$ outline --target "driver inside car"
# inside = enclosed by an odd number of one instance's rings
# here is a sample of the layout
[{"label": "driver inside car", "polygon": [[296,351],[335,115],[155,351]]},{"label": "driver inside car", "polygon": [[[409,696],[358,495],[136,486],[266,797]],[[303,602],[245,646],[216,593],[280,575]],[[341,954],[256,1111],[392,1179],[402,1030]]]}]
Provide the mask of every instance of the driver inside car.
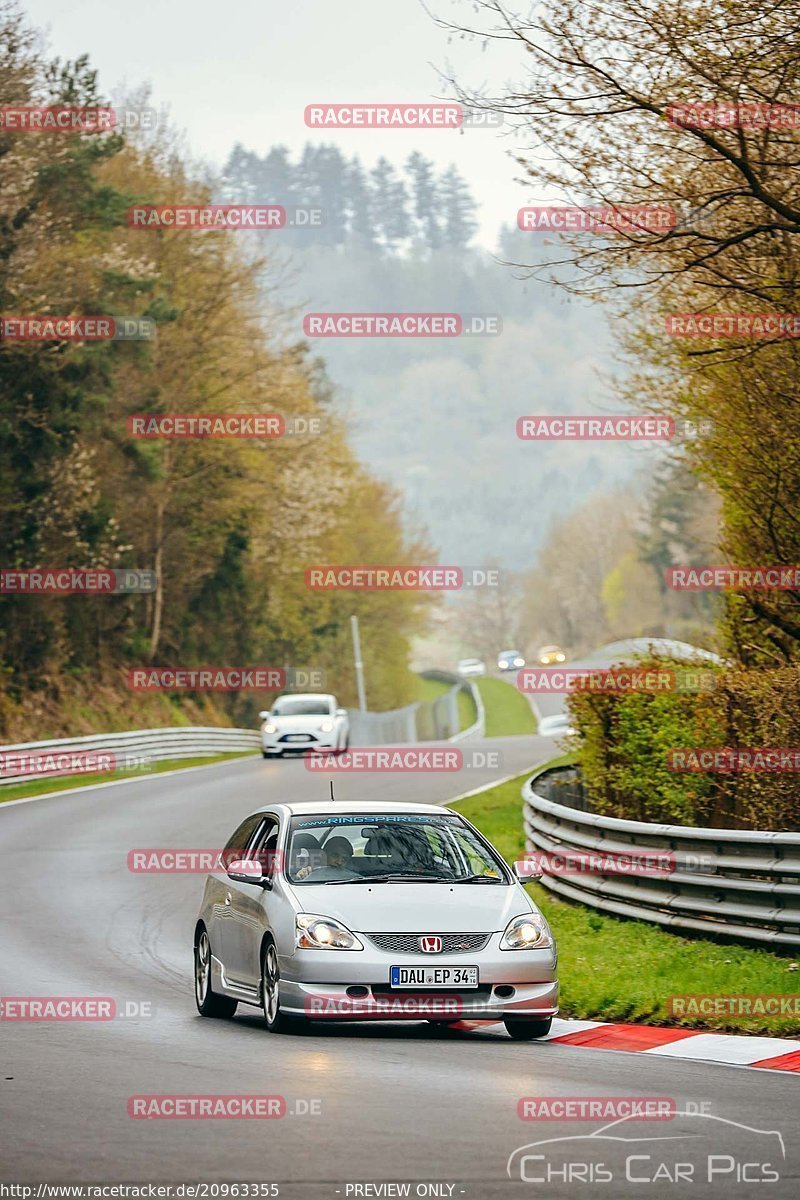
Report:
[{"label": "driver inside car", "polygon": [[350,864],[353,856],[353,847],[347,838],[340,836],[333,836],[328,840],[322,851],[326,864],[315,869],[310,866],[303,867],[297,872],[296,879],[313,878],[318,878],[322,881],[328,879],[344,878],[355,873],[351,868]]}]

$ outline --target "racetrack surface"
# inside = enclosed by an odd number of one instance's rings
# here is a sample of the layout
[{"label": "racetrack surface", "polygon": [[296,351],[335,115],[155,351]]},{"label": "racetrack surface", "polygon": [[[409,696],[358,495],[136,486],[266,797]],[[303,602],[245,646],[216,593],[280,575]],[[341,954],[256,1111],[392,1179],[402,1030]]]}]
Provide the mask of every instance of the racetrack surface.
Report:
[{"label": "racetrack surface", "polygon": [[[0,807],[0,887],[3,918],[0,987],[2,996],[110,996],[117,1004],[150,1002],[153,1016],[100,1022],[1,1022],[1,1180],[19,1182],[277,1182],[283,1198],[381,1195],[347,1188],[356,1183],[407,1182],[441,1184],[444,1197],[573,1196],[597,1192],[608,1197],[797,1195],[800,1190],[800,1106],[796,1076],[545,1043],[514,1043],[499,1026],[479,1031],[441,1031],[425,1024],[315,1025],[304,1035],[269,1036],[258,1011],[242,1005],[233,1021],[207,1021],[196,1015],[192,990],[192,933],[202,890],[203,875],[135,875],[126,866],[130,849],[148,847],[208,848],[223,845],[241,818],[270,800],[326,798],[328,775],[307,771],[302,762],[249,759],[107,788],[89,789]],[[506,1173],[509,1155],[527,1142],[594,1132],[599,1123],[522,1122],[516,1104],[524,1096],[646,1096],[672,1097],[680,1110],[693,1103],[715,1118],[712,1153],[741,1155],[749,1162],[764,1160],[769,1137],[723,1124],[730,1120],[758,1131],[781,1131],[785,1152],[778,1183],[736,1182],[736,1172],[684,1185],[628,1183],[615,1167],[613,1182],[521,1182],[518,1163],[512,1180]],[[490,780],[521,772],[550,755],[552,742],[528,736],[463,745],[502,753],[497,768],[439,774],[350,774],[336,776],[336,798],[443,802]],[[289,1114],[278,1120],[133,1120],[126,1112],[131,1094],[285,1095]],[[678,1135],[680,1139],[636,1149],[640,1180],[661,1158],[680,1159],[700,1135],[671,1122],[651,1122],[639,1137]],[[597,1165],[619,1152],[612,1143],[575,1143],[582,1162]],[[316,1102],[318,1115],[293,1114],[298,1100]],[[536,1178],[539,1160],[529,1159],[522,1173]]]}]

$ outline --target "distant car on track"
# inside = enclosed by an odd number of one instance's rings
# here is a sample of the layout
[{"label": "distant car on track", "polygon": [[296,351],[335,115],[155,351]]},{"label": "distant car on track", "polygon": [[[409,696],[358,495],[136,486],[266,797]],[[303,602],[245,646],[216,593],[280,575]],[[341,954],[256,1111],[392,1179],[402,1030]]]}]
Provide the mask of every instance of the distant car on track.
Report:
[{"label": "distant car on track", "polygon": [[460,814],[434,804],[307,802],[277,803],[254,812],[237,828],[207,879],[194,936],[195,999],[203,1017],[231,1017],[240,1002],[261,1007],[271,1033],[300,1029],[307,1019],[422,1019],[445,1025],[461,1019],[503,1021],[513,1039],[528,1040],[547,1035],[557,1008],[556,948],[547,922],[519,881],[526,872],[518,863],[513,874],[488,841]]},{"label": "distant car on track", "polygon": [[502,671],[510,671],[519,669],[525,666],[525,660],[521,653],[517,650],[503,650],[498,654],[497,661],[498,669]]},{"label": "distant car on track", "polygon": [[486,674],[486,665],[482,660],[475,658],[460,659],[457,665],[457,672],[461,677],[478,676],[482,676]]},{"label": "distant car on track", "polygon": [[541,665],[555,665],[565,662],[567,657],[564,651],[558,645],[548,645],[541,648],[537,655],[537,662]]},{"label": "distant car on track", "polygon": [[571,736],[576,733],[569,714],[565,712],[543,717],[539,720],[538,731],[539,735],[550,737]]},{"label": "distant car on track", "polygon": [[262,754],[264,758],[307,752],[341,753],[349,747],[349,721],[347,711],[339,707],[335,696],[331,694],[285,694],[276,700],[271,710],[259,713],[261,721]]}]

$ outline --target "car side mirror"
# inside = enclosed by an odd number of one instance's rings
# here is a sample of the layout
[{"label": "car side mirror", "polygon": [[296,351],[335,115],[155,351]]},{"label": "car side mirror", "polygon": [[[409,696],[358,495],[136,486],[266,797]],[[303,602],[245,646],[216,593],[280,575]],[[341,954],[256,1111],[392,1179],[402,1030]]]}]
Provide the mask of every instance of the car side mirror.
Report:
[{"label": "car side mirror", "polygon": [[337,708],[335,714],[338,717],[347,717],[347,710],[344,708]]},{"label": "car side mirror", "polygon": [[542,877],[543,873],[539,864],[534,858],[527,858],[526,859],[515,861],[512,868],[515,876],[520,882],[525,882],[532,879],[538,879]]},{"label": "car side mirror", "polygon": [[272,878],[264,875],[262,864],[255,860],[242,859],[230,863],[227,869],[227,875],[233,881],[250,883],[267,888],[272,888]]},{"label": "car side mirror", "polygon": [[269,719],[270,715],[269,711],[265,710],[258,713],[260,720],[265,721]]}]

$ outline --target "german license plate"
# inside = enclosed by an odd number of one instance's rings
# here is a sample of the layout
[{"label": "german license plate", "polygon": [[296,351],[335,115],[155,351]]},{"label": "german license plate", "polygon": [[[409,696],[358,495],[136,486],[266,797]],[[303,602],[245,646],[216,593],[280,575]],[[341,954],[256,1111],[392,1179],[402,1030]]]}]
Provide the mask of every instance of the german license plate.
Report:
[{"label": "german license plate", "polygon": [[311,735],[305,734],[291,734],[286,736],[284,740],[288,742],[308,742],[312,740]]},{"label": "german license plate", "polygon": [[479,984],[479,971],[477,966],[461,966],[457,967],[424,965],[426,966],[391,966],[390,971],[390,986],[394,988],[407,989],[427,987],[477,988]]}]

